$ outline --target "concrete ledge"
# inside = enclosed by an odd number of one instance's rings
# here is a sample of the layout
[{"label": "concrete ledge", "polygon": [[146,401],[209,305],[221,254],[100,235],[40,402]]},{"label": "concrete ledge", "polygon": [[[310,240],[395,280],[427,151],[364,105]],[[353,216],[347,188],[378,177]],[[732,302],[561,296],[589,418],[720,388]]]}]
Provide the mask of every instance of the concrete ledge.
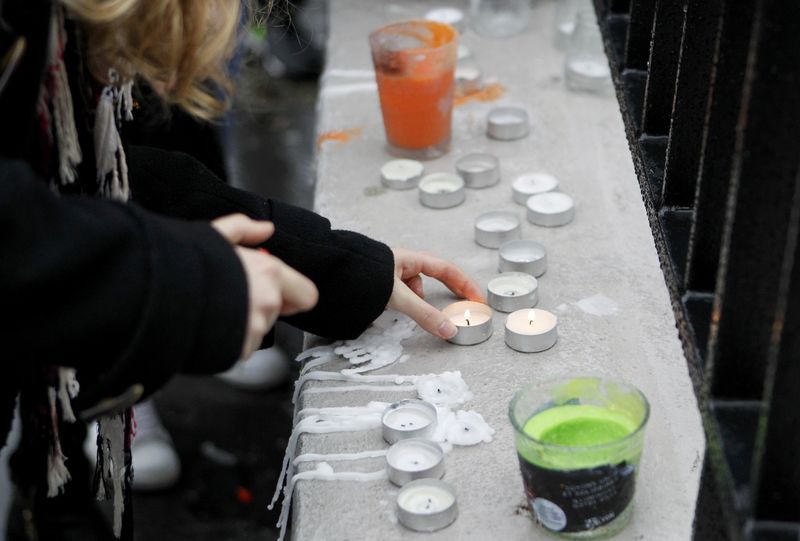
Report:
[{"label": "concrete ledge", "polygon": [[[455,109],[453,146],[450,154],[425,164],[427,172],[454,172],[454,162],[467,152],[488,151],[501,158],[502,180],[495,188],[468,191],[464,205],[443,211],[420,206],[416,191],[390,191],[380,187],[379,168],[389,157],[383,148],[385,140],[366,37],[370,30],[390,21],[422,15],[431,3],[392,4],[362,0],[338,0],[332,3],[328,63],[319,101],[319,134],[343,133],[345,141],[328,139],[319,145],[316,208],[339,228],[358,230],[393,245],[431,251],[458,263],[484,285],[497,274],[497,251],[480,247],[473,241],[473,220],[487,210],[513,210],[523,219],[523,237],[541,242],[548,250],[549,269],[539,280],[540,306],[559,315],[559,342],[544,353],[522,354],[509,349],[503,342],[503,314],[495,314],[493,337],[481,345],[465,347],[444,343],[419,331],[403,344],[412,359],[376,373],[422,374],[459,369],[476,397],[464,408],[478,410],[496,431],[493,443],[455,449],[447,456],[445,479],[458,490],[460,515],[454,524],[426,539],[520,540],[546,538],[533,524],[527,511],[506,409],[513,393],[526,382],[582,374],[614,376],[639,386],[651,401],[652,411],[638,484],[633,522],[617,539],[690,540],[704,445],[701,422],[617,106],[615,99],[569,93],[563,83],[563,54],[553,48],[553,2],[539,2],[533,10],[531,29],[509,40],[487,40],[468,30],[461,40],[471,48],[486,78],[494,77],[508,90],[497,103],[469,102]],[[397,489],[387,481],[357,482],[300,481],[296,488],[293,539],[404,539],[418,536],[395,523],[394,506]],[[511,182],[519,173],[546,171],[561,179],[561,189],[576,200],[575,222],[560,228],[540,228],[525,222],[525,209],[512,201]],[[498,103],[521,104],[530,110],[533,128],[529,138],[510,142],[492,141],[484,135],[486,113]],[[364,432],[301,436],[299,452],[330,453],[386,449],[379,430]],[[395,401],[409,394],[357,392],[306,395],[299,407],[360,406],[371,400]],[[595,316],[582,300],[601,294],[617,306],[613,314]],[[374,471],[384,466],[380,458],[331,465],[338,471]],[[454,300],[441,285],[427,281],[428,300],[441,308]],[[315,467],[313,463],[301,465],[300,471]]]}]

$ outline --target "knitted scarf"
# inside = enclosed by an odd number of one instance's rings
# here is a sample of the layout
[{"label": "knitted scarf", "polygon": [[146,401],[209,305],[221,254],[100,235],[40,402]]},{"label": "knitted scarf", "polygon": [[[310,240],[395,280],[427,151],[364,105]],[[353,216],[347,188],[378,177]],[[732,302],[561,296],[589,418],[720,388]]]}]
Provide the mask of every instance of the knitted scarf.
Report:
[{"label": "knitted scarf", "polygon": [[[46,145],[57,157],[54,177],[50,180],[55,192],[76,180],[76,168],[82,160],[64,55],[67,38],[63,7],[57,4],[52,8],[49,41],[50,45],[48,67],[37,108],[41,132]],[[133,101],[131,95],[132,82],[123,83],[116,71],[110,70],[108,76],[109,84],[103,88],[96,107],[93,131],[98,193],[103,197],[126,202],[130,196],[126,159],[119,130],[123,120],[131,121]],[[98,421],[98,456],[95,479],[98,500],[113,500],[114,516],[113,525],[115,536],[120,537],[122,530],[123,514],[132,475],[130,448],[134,424],[132,409],[102,418]],[[47,385],[47,408],[34,408],[32,415],[47,416],[33,421],[49,432],[47,467],[47,496],[53,497],[63,492],[65,485],[71,478],[60,443],[58,427],[59,418],[66,422],[76,422],[70,401],[80,392],[74,369],[52,366],[45,370]]]}]

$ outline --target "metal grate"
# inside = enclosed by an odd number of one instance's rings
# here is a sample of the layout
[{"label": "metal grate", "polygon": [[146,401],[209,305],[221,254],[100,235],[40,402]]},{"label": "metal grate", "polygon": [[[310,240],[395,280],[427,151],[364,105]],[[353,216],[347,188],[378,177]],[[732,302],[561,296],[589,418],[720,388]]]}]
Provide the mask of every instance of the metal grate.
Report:
[{"label": "metal grate", "polygon": [[800,229],[800,3],[795,0],[594,0],[636,169],[702,413],[708,442],[695,522],[695,539],[768,540],[800,540],[800,266],[798,240]]}]

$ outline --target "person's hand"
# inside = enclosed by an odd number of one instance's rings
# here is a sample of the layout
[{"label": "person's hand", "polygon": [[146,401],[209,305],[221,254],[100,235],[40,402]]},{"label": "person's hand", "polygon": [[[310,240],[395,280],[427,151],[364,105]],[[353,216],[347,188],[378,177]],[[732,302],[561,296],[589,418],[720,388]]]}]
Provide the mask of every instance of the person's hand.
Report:
[{"label": "person's hand", "polygon": [[290,315],[309,310],[317,304],[318,292],[313,282],[275,257],[263,251],[246,247],[265,242],[274,232],[274,225],[270,222],[256,221],[240,214],[233,214],[215,220],[210,224],[232,244],[245,270],[249,295],[249,305],[248,320],[242,352],[240,358],[245,359],[258,348],[264,336],[274,324],[279,315]]},{"label": "person's hand", "polygon": [[452,338],[457,332],[456,326],[440,311],[425,301],[421,274],[434,278],[440,281],[459,297],[481,302],[486,302],[479,286],[453,263],[422,252],[415,252],[400,248],[394,248],[395,270],[395,279],[392,293],[387,307],[405,313],[413,319],[426,331],[436,336],[446,339]]}]

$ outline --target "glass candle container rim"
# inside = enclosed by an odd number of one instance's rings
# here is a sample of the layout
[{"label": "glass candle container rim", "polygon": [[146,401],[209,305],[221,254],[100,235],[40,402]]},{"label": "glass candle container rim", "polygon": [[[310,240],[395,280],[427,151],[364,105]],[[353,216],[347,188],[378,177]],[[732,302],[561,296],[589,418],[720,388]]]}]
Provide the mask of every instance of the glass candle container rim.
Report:
[{"label": "glass candle container rim", "polygon": [[457,47],[459,35],[458,31],[452,25],[432,20],[421,18],[413,18],[405,20],[396,21],[378,28],[369,33],[368,40],[370,44],[374,43],[378,40],[380,36],[390,31],[395,27],[402,27],[410,24],[422,26],[437,26],[448,33],[449,40],[436,46],[422,46],[399,49],[392,52],[401,52],[404,54],[412,54],[439,49],[455,45]]},{"label": "glass candle container rim", "polygon": [[[517,434],[526,440],[545,447],[554,448],[564,451],[574,451],[579,452],[614,448],[637,437],[647,425],[650,415],[650,403],[642,391],[637,387],[620,379],[597,376],[580,376],[569,378],[560,378],[527,384],[516,392],[509,405],[508,414],[512,426]],[[524,392],[533,388],[543,388],[552,387],[558,384],[564,384],[577,380],[594,380],[605,383],[609,383],[629,388],[637,394],[641,400],[644,407],[644,414],[636,429],[623,437],[613,441],[600,444],[575,446],[556,444],[540,440],[526,433],[515,418],[514,409]]]}]

